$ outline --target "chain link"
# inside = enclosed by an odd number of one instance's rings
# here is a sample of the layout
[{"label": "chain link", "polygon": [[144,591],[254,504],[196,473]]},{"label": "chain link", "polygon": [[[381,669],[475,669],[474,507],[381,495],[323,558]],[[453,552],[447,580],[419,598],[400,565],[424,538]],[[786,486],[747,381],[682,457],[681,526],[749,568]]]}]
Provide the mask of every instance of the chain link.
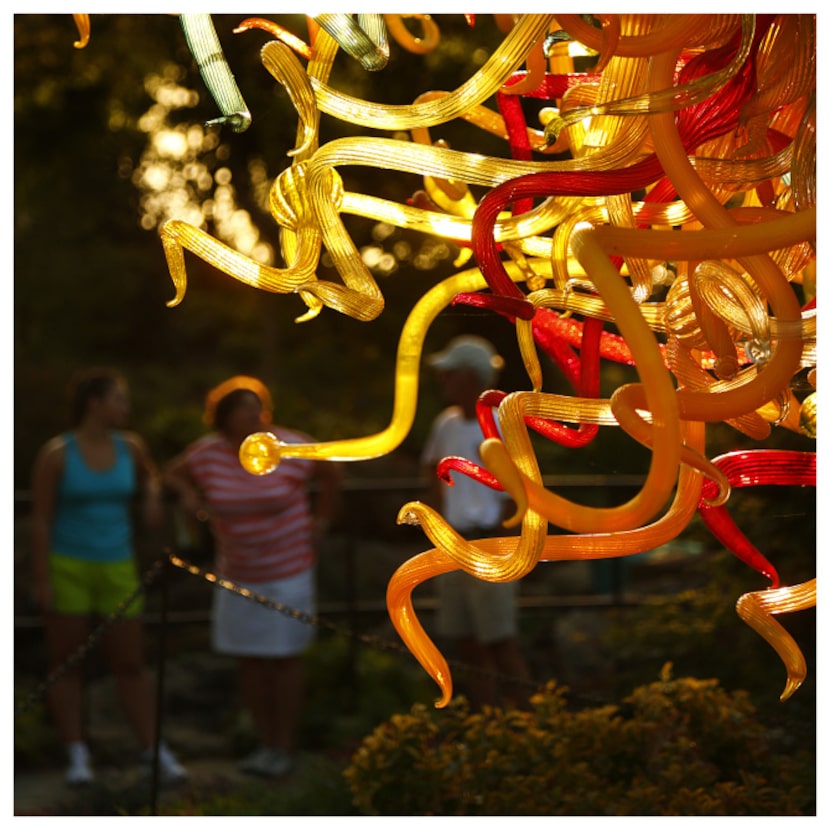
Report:
[{"label": "chain link", "polygon": [[[310,614],[280,603],[193,564],[175,554],[170,554],[165,558],[157,560],[143,576],[139,585],[130,596],[120,603],[116,610],[96,627],[82,646],[63,664],[53,672],[17,706],[15,718],[19,717],[45,696],[51,686],[84,659],[101,638],[108,627],[121,618],[134,601],[156,581],[168,563],[173,566],[220,588],[237,594],[248,600],[290,617],[304,624],[310,625],[356,641],[369,647],[414,659],[408,649],[401,644],[383,639],[375,635],[363,634],[319,616]],[[537,683],[490,671],[485,671],[458,661],[448,660],[448,665],[457,670],[533,689],[539,688]]]}]

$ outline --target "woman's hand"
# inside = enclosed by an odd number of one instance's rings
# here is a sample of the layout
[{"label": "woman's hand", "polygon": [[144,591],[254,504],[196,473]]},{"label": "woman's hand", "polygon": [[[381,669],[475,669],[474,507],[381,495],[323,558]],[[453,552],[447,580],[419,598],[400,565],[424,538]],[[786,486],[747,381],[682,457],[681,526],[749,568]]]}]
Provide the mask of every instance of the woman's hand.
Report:
[{"label": "woman's hand", "polygon": [[179,496],[179,502],[182,510],[185,514],[199,521],[206,521],[209,516],[200,492],[194,488],[187,488],[180,491]]}]

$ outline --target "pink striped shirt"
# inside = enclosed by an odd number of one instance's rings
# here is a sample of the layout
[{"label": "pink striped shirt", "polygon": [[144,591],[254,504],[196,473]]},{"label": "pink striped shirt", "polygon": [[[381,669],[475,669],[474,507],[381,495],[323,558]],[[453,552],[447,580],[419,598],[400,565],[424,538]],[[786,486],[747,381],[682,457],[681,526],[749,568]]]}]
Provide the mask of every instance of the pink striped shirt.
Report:
[{"label": "pink striped shirt", "polygon": [[[202,492],[208,508],[215,541],[217,573],[229,579],[256,583],[289,577],[310,568],[316,559],[312,538],[312,519],[307,485],[314,471],[314,462],[302,459],[284,458],[274,473],[262,476],[251,475],[241,465],[237,452],[222,435],[213,433],[196,440],[185,452],[188,469]],[[297,431],[271,426],[270,430],[284,443],[307,443],[314,439]]]}]

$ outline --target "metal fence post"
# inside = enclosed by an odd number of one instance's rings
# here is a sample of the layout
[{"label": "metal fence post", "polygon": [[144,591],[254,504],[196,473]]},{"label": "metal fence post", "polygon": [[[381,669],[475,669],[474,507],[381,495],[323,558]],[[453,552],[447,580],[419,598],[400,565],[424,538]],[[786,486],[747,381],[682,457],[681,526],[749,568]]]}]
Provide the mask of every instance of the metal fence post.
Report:
[{"label": "metal fence post", "polygon": [[160,586],[161,595],[159,629],[157,651],[156,699],[155,716],[155,738],[153,751],[151,785],[151,815],[158,815],[158,797],[160,781],[160,764],[159,760],[162,732],[166,646],[168,606],[168,586],[171,567],[169,551],[165,551],[165,558],[161,573]]}]

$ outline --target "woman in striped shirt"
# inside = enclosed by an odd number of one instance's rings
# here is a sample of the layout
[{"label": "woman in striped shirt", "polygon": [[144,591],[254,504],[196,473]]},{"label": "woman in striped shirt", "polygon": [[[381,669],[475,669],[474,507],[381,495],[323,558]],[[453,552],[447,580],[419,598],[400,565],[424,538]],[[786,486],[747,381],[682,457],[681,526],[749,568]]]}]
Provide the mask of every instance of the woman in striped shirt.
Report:
[{"label": "woman in striped shirt", "polygon": [[[315,614],[316,594],[314,581],[315,543],[331,519],[340,480],[339,467],[332,463],[286,458],[270,476],[248,474],[239,461],[239,448],[248,434],[267,429],[285,443],[311,443],[309,435],[271,423],[271,400],[267,389],[258,379],[239,375],[220,384],[207,395],[205,419],[213,431],[190,444],[165,470],[165,484],[176,493],[185,512],[209,523],[215,541],[216,573],[238,585],[305,614]],[[238,657],[242,698],[252,714],[262,745],[239,765],[245,772],[269,776],[284,775],[293,768],[293,752],[304,693],[303,654],[314,638],[313,626],[222,588],[215,592],[212,613],[212,642],[216,651]],[[308,486],[315,479],[318,486],[313,508]]]}]

